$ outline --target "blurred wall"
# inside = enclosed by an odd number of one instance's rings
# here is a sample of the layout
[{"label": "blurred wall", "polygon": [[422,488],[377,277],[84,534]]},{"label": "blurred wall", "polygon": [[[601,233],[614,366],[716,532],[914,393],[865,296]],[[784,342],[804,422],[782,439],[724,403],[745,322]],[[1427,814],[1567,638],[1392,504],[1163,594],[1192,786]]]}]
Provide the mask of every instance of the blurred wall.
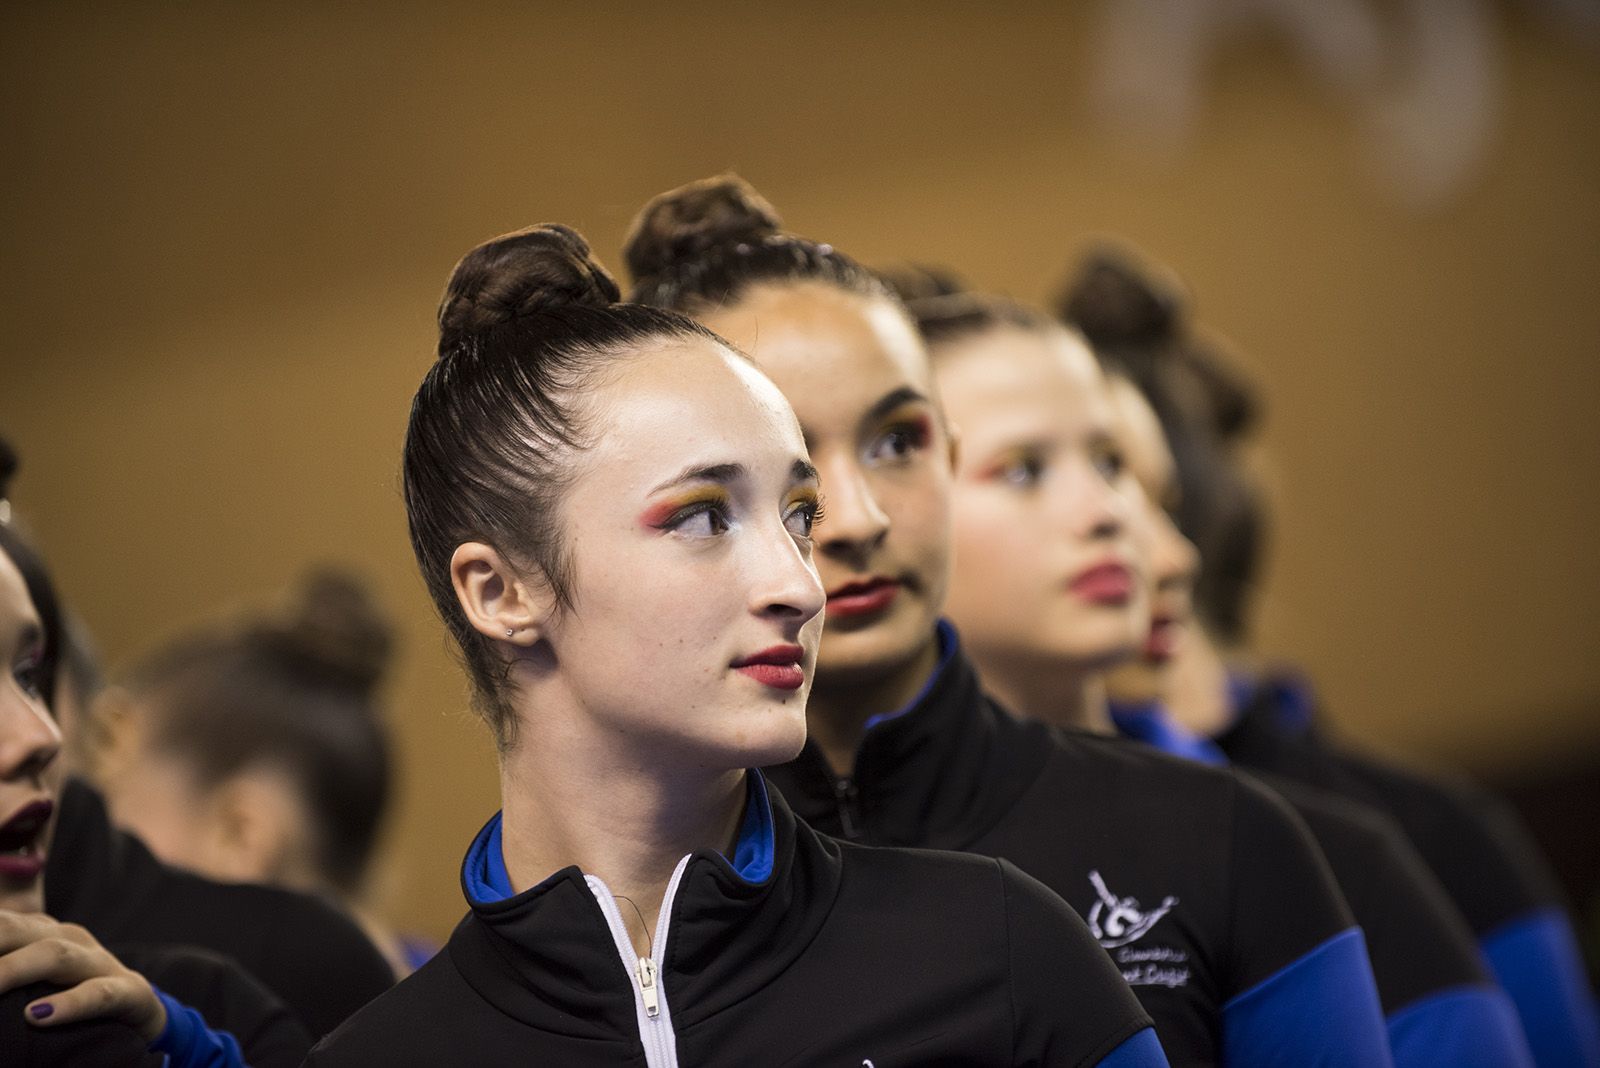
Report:
[{"label": "blurred wall", "polygon": [[414,570],[397,491],[397,459],[410,395],[430,361],[434,303],[453,260],[479,239],[537,220],[576,224],[611,262],[630,216],[648,196],[688,179],[734,167],[769,195],[793,226],[873,262],[904,258],[957,265],[978,283],[1035,299],[1052,293],[1088,233],[1120,233],[1181,270],[1197,293],[1202,320],[1232,340],[1271,398],[1263,444],[1279,509],[1276,549],[1258,645],[1311,671],[1343,728],[1382,747],[1488,771],[1600,744],[1595,474],[1599,473],[1600,75],[1597,54],[1516,7],[1494,8],[1502,77],[1495,137],[1479,173],[1426,213],[1381,194],[1360,161],[1350,117],[1271,37],[1248,38],[1210,57],[1193,139],[1173,158],[1139,153],[1091,117],[1083,98],[1093,4],[818,7],[706,4],[664,9],[524,4],[450,10],[58,4],[6,11],[0,42],[0,116],[7,148],[0,208],[0,427],[25,457],[14,498],[38,532],[66,591],[116,664],[214,606],[270,593],[311,559],[345,560],[363,567],[404,622],[405,654],[392,691],[406,781],[391,840],[397,918],[442,936],[461,910],[456,867],[468,837],[497,804],[492,755]]}]

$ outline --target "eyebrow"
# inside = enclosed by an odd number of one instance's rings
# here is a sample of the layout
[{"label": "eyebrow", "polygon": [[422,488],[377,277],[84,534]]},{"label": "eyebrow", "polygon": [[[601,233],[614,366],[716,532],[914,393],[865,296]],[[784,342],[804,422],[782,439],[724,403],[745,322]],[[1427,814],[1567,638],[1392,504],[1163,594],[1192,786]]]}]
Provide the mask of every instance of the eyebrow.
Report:
[{"label": "eyebrow", "polygon": [[893,390],[874,403],[862,417],[861,422],[865,424],[872,423],[897,408],[909,403],[918,402],[932,405],[930,398],[921,392],[910,386],[903,386]]},{"label": "eyebrow", "polygon": [[[709,465],[696,465],[688,467],[672,478],[660,483],[649,491],[651,495],[685,483],[704,482],[727,485],[737,481],[748,474],[748,468],[739,462]],[[798,459],[791,464],[790,475],[792,481],[817,480],[819,476],[815,467],[807,461]]]}]

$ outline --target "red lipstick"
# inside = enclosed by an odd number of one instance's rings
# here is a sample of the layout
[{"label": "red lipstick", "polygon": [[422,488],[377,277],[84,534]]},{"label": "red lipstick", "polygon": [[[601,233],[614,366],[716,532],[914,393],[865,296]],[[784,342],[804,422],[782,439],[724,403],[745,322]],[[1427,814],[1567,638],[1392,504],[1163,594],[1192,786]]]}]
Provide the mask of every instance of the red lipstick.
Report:
[{"label": "red lipstick", "polygon": [[804,649],[797,645],[786,644],[772,647],[732,663],[733,668],[764,685],[781,690],[796,690],[805,684],[805,676],[803,668]]},{"label": "red lipstick", "polygon": [[1159,664],[1169,661],[1175,654],[1182,638],[1184,625],[1181,620],[1168,615],[1158,614],[1152,618],[1151,627],[1144,644],[1142,656],[1146,661]]},{"label": "red lipstick", "polygon": [[902,587],[900,582],[880,576],[864,580],[854,580],[828,591],[825,611],[829,618],[854,618],[882,613],[892,605]]},{"label": "red lipstick", "polygon": [[1081,572],[1068,583],[1069,590],[1092,603],[1111,606],[1122,606],[1131,599],[1134,589],[1133,575],[1129,567],[1116,559],[1104,561]]},{"label": "red lipstick", "polygon": [[25,882],[37,878],[44,868],[46,856],[38,841],[53,815],[54,805],[50,800],[39,800],[27,804],[0,826],[0,877]]}]

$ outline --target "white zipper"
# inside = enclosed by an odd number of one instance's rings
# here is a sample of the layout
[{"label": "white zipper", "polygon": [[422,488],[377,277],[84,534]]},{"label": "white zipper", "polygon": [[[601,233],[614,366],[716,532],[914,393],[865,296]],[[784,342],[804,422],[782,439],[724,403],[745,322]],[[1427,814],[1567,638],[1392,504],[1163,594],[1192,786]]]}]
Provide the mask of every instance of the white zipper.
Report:
[{"label": "white zipper", "polygon": [[667,935],[673,899],[691,857],[685,856],[680,860],[671,877],[659,912],[657,927],[650,955],[637,956],[615,897],[600,878],[586,873],[585,880],[598,903],[610,929],[625,971],[632,979],[639,1030],[648,1068],[678,1068],[675,1037],[657,962],[665,960]]}]

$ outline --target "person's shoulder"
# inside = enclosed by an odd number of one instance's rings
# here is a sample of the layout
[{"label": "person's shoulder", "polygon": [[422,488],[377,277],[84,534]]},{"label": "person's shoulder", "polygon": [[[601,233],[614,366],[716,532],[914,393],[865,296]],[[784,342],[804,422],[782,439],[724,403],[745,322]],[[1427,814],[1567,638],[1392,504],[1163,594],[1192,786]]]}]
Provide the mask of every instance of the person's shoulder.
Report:
[{"label": "person's shoulder", "polygon": [[459,1061],[471,1032],[478,1029],[472,1020],[487,1007],[456,967],[448,944],[417,970],[362,1007],[316,1044],[306,1063],[310,1065],[435,1064]]},{"label": "person's shoulder", "polygon": [[1220,802],[1226,801],[1237,783],[1238,775],[1232,768],[1204,763],[1175,756],[1138,741],[1074,728],[1056,728],[1052,733],[1057,765],[1066,765],[1074,774],[1121,781],[1159,781],[1164,789],[1184,790],[1199,796],[1213,796]]}]

